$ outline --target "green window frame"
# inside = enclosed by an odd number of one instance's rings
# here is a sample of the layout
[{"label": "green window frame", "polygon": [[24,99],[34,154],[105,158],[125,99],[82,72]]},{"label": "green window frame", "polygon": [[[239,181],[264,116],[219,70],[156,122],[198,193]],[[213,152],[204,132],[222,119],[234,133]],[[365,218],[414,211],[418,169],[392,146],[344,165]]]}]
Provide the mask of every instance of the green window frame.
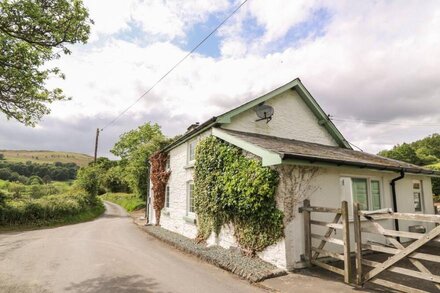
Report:
[{"label": "green window frame", "polygon": [[352,196],[353,202],[359,202],[361,210],[377,210],[381,209],[382,205],[382,196],[380,180],[376,179],[364,178],[351,178],[352,182]]}]

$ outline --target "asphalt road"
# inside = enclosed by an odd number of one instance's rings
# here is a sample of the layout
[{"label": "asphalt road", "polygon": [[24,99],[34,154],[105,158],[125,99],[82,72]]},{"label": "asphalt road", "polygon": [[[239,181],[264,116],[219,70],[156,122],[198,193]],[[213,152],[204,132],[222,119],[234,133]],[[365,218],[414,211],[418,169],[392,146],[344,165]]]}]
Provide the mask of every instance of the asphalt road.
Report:
[{"label": "asphalt road", "polygon": [[166,245],[138,229],[122,208],[116,205],[106,203],[107,212],[95,221],[56,228],[16,233],[0,234],[0,292],[146,292],[263,292],[262,290],[231,274],[178,251]]}]

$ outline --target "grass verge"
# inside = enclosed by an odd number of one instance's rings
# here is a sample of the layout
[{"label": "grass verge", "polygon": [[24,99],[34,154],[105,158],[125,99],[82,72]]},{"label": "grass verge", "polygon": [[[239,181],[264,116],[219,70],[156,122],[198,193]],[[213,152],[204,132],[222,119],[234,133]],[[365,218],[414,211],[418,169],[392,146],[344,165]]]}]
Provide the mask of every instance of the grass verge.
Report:
[{"label": "grass verge", "polygon": [[144,208],[145,208],[145,201],[141,199],[137,196],[132,194],[122,193],[107,193],[101,196],[102,199],[107,201],[112,202],[121,206],[127,211],[130,212]]}]

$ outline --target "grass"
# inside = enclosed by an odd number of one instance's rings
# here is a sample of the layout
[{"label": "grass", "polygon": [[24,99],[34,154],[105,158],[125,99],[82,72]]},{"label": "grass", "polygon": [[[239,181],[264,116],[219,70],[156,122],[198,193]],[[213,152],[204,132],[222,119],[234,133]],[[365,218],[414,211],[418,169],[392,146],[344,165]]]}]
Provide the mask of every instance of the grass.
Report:
[{"label": "grass", "polygon": [[122,193],[107,193],[103,195],[100,197],[104,200],[112,202],[121,206],[129,212],[130,212],[144,208],[145,208],[145,201],[139,198],[139,197],[132,194]]},{"label": "grass", "polygon": [[20,162],[24,163],[30,161],[36,163],[53,163],[57,162],[68,163],[74,163],[80,166],[85,166],[94,159],[92,157],[85,154],[70,152],[48,151],[40,151],[18,150],[0,150],[0,154],[4,154],[5,160],[13,162]]},{"label": "grass", "polygon": [[86,210],[76,215],[72,215],[59,219],[55,219],[50,221],[40,222],[33,224],[12,225],[8,226],[0,226],[0,232],[4,232],[21,231],[41,229],[48,228],[53,228],[61,226],[75,224],[90,221],[95,219],[104,213],[105,209],[104,205],[101,204]]}]

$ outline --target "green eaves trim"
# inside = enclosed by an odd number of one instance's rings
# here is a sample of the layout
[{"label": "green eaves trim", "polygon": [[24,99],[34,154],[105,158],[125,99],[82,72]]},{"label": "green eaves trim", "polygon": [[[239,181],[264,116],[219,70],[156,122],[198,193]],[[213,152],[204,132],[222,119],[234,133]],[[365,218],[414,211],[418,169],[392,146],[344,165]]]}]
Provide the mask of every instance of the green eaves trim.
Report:
[{"label": "green eaves trim", "polygon": [[340,147],[352,149],[350,145],[319,105],[302,83],[298,77],[296,79],[264,95],[230,111],[218,117],[216,121],[219,123],[231,123],[231,119],[235,116],[241,113],[258,105],[259,104],[268,100],[291,89],[295,89],[306,104],[312,112],[318,119],[319,123],[324,126]]},{"label": "green eaves trim", "polygon": [[212,135],[225,141],[257,156],[262,158],[262,166],[268,166],[277,165],[282,163],[282,155],[265,149],[250,143],[240,139],[227,133],[223,131],[218,128],[212,128]]},{"label": "green eaves trim", "polygon": [[313,97],[305,87],[299,79],[295,87],[295,88],[300,96],[306,104],[319,120],[330,134],[333,137],[340,147],[343,147],[349,149],[353,149],[349,143],[343,136],[326,114]]},{"label": "green eaves trim", "polygon": [[199,134],[219,124],[226,124],[231,123],[231,118],[268,100],[291,89],[295,89],[306,104],[317,118],[319,122],[330,134],[341,148],[353,149],[319,105],[302,83],[298,77],[292,81],[258,98],[248,102],[217,117],[213,117],[199,126],[198,128],[188,133],[186,133],[180,138],[163,149],[162,151],[167,152]]}]

